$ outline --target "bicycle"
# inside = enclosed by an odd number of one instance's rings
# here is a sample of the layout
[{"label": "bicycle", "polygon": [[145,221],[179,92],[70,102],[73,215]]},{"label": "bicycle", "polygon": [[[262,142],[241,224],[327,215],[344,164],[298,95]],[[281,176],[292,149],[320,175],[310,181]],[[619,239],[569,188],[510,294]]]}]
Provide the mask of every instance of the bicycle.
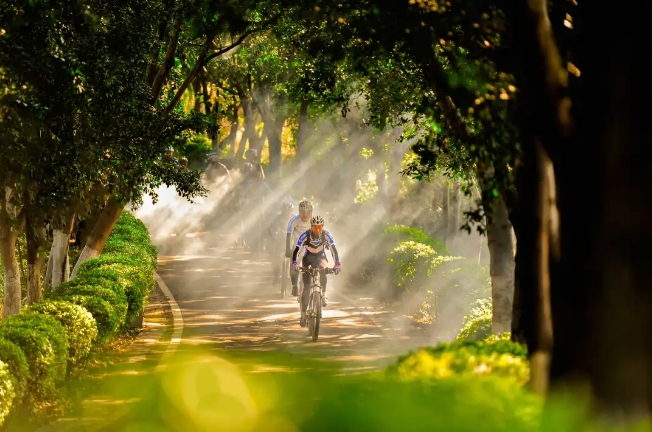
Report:
[{"label": "bicycle", "polygon": [[281,268],[281,279],[280,284],[281,294],[281,298],[284,298],[286,296],[287,292],[288,279],[290,278],[289,274],[290,266],[290,259],[284,256],[282,259]]},{"label": "bicycle", "polygon": [[[323,291],[320,282],[320,273],[324,271],[327,275],[333,273],[333,268],[311,268],[299,267],[299,273],[309,273],[312,277],[311,291],[306,312],[306,317],[308,325],[308,332],[313,341],[317,341],[320,329],[320,323],[322,316],[322,301]],[[301,302],[302,296],[302,292],[300,292],[299,298],[299,302]]]}]

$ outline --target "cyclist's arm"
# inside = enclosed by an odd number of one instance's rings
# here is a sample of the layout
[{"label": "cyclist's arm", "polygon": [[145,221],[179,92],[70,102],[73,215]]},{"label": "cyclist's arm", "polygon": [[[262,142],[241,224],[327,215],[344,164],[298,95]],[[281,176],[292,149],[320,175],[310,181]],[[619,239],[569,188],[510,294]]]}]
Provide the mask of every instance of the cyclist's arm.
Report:
[{"label": "cyclist's arm", "polygon": [[259,177],[262,182],[263,180],[264,182],[265,178],[264,170],[261,164],[258,164],[259,172]]},{"label": "cyclist's arm", "polygon": [[286,246],[286,250],[290,249],[291,239],[294,227],[295,222],[299,217],[298,213],[297,215],[293,215],[289,220],[287,225]]},{"label": "cyclist's arm", "polygon": [[331,253],[336,264],[337,263],[339,262],[339,254],[334,244],[332,244],[331,247]]},{"label": "cyclist's arm", "polygon": [[300,251],[303,247],[307,240],[307,237],[305,233],[302,233],[293,252],[292,259],[293,263],[297,261],[298,256],[300,256]]},{"label": "cyclist's arm", "polygon": [[334,239],[330,232],[326,231],[325,230],[325,235],[330,245],[331,253],[335,262],[338,263],[339,261],[339,254],[335,245]]}]

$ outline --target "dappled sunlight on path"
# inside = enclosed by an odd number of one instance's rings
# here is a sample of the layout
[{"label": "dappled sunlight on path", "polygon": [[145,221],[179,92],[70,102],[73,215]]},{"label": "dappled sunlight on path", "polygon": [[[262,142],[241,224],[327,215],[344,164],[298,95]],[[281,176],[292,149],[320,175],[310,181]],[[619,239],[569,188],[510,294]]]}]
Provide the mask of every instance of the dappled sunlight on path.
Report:
[{"label": "dappled sunlight on path", "polygon": [[328,294],[329,306],[324,310],[319,340],[312,343],[305,328],[299,327],[299,304],[294,297],[281,298],[278,287],[272,284],[271,267],[268,262],[254,260],[249,254],[236,248],[212,247],[197,251],[192,255],[177,255],[161,256],[159,260],[159,273],[169,286],[182,310],[185,326],[182,345],[201,345],[210,350],[247,350],[253,356],[261,352],[280,351],[291,354],[289,361],[297,357],[319,360],[320,365],[325,358],[331,364],[352,371],[362,371],[383,366],[392,361],[394,357],[418,346],[428,344],[428,338],[400,315],[381,306],[370,292],[358,292],[352,288],[339,286],[337,277],[329,276]]}]

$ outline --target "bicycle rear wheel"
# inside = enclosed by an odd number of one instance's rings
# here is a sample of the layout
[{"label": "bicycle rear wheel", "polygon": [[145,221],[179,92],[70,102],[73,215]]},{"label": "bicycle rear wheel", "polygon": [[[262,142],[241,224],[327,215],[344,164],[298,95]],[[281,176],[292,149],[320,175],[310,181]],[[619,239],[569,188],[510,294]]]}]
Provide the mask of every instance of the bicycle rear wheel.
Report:
[{"label": "bicycle rear wheel", "polygon": [[312,333],[311,331],[312,340],[316,342],[318,340],[320,328],[320,323],[322,311],[321,293],[316,292],[312,294],[311,304],[312,302],[312,318],[311,316],[312,324]]},{"label": "bicycle rear wheel", "polygon": [[288,266],[286,258],[282,258],[281,273],[281,279],[280,283],[281,287],[281,298],[285,298],[287,291]]}]

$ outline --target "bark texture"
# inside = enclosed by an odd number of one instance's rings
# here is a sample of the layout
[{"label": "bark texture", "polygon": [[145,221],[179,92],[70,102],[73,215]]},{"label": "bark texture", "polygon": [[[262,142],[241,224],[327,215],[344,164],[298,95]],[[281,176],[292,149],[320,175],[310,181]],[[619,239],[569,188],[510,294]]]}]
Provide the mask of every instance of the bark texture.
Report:
[{"label": "bark texture", "polygon": [[90,259],[98,257],[101,253],[106,242],[112,230],[122,213],[124,206],[112,196],[107,202],[92,230],[76,263],[70,278],[76,277],[80,267],[83,263]]},{"label": "bark texture", "polygon": [[493,203],[491,215],[487,224],[487,238],[490,255],[490,270],[493,312],[492,321],[492,334],[500,334],[511,331],[511,324],[514,289],[515,266],[512,239],[512,228],[507,210],[507,206],[500,195]]}]

